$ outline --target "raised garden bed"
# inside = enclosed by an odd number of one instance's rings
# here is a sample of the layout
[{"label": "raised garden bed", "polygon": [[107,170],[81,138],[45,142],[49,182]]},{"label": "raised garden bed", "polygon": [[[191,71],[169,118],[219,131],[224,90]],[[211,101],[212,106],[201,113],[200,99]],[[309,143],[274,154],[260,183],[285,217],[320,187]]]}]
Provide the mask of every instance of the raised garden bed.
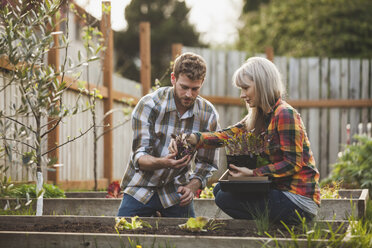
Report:
[{"label": "raised garden bed", "polygon": [[[88,192],[84,193],[79,193],[79,197],[90,196],[100,196],[103,198],[77,198],[55,199],[44,199],[44,214],[49,215],[70,215],[93,216],[116,216],[121,200],[112,198],[108,199],[104,197],[106,193],[102,192]],[[339,190],[340,199],[323,199],[321,203],[321,207],[319,212],[318,219],[325,220],[331,220],[335,217],[336,220],[347,220],[347,218],[352,212],[352,203],[354,207],[353,215],[358,218],[365,216],[368,197],[368,189],[359,189],[355,190]],[[212,218],[230,218],[216,206],[213,199],[194,199],[194,205],[196,216],[204,216]],[[4,199],[0,199],[0,206],[5,206],[6,200]],[[15,206],[15,199],[11,199],[12,205]],[[67,194],[67,198],[73,195]],[[78,193],[74,193],[75,198]]]},{"label": "raised garden bed", "polygon": [[[0,216],[0,221],[2,224],[0,228],[0,242],[3,247],[74,247],[82,246],[87,247],[127,247],[129,244],[129,239],[140,244],[144,247],[175,247],[179,248],[200,247],[231,247],[232,243],[236,247],[261,247],[264,242],[272,242],[267,236],[257,235],[256,225],[253,221],[241,220],[218,220],[225,225],[219,229],[213,232],[194,233],[180,230],[177,225],[185,223],[188,219],[176,218],[141,218],[154,227],[150,230],[140,230],[138,233],[136,230],[124,231],[117,235],[114,226],[115,222],[113,217],[55,216],[44,216],[40,217],[32,216]],[[276,229],[280,229],[286,234],[285,228],[279,225],[270,227],[269,233],[278,237],[278,242],[285,246],[294,241],[287,237],[283,237]],[[348,224],[344,222],[341,233],[345,235],[343,242],[347,242],[349,237],[346,235]],[[343,222],[332,222],[333,228],[339,226]],[[305,245],[307,240],[298,239],[299,243]],[[327,240],[316,241],[326,244]]]}]

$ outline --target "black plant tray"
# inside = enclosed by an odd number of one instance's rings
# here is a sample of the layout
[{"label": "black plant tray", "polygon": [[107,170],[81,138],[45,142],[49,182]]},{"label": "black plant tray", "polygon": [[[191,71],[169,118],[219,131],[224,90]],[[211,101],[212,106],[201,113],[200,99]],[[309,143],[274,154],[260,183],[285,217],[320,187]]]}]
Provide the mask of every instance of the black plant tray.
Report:
[{"label": "black plant tray", "polygon": [[246,167],[250,169],[255,169],[256,167],[257,159],[257,155],[252,155],[254,156],[248,155],[226,155],[227,162],[227,166],[230,170],[230,168],[229,164],[233,164],[238,167]]},{"label": "black plant tray", "polygon": [[261,194],[270,192],[271,180],[266,179],[266,180],[246,180],[242,179],[241,181],[239,180],[228,180],[228,169],[222,176],[219,180],[220,186],[222,191],[234,193],[259,193]]}]

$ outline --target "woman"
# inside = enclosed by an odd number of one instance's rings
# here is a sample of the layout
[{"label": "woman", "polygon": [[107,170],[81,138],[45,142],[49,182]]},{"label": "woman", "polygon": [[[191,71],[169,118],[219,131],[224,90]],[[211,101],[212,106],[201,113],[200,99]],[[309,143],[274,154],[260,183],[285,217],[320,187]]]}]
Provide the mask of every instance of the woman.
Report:
[{"label": "woman", "polygon": [[[233,139],[246,132],[252,132],[257,136],[268,137],[262,156],[268,158],[268,163],[258,168],[252,169],[230,165],[229,174],[234,177],[247,176],[268,176],[272,181],[272,186],[267,196],[246,193],[242,194],[221,191],[219,183],[214,187],[215,202],[222,210],[233,218],[242,219],[252,219],[262,214],[267,210],[270,220],[275,222],[282,220],[287,223],[299,221],[298,214],[310,220],[316,216],[320,204],[319,173],[316,167],[307,134],[299,113],[282,99],[285,91],[279,72],[274,64],[265,58],[253,57],[247,60],[235,73],[233,77],[233,84],[241,90],[241,98],[247,103],[248,115],[237,124],[221,131],[214,132],[194,133],[187,138],[188,142],[198,148],[215,148],[223,146],[229,143],[229,139]],[[169,148],[172,152],[178,149],[173,141]]]}]

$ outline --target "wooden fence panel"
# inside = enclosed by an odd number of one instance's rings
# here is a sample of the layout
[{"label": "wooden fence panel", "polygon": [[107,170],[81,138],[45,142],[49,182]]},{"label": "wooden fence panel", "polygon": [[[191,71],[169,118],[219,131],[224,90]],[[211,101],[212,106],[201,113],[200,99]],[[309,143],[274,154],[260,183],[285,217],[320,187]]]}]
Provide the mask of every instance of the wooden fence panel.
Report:
[{"label": "wooden fence panel", "polygon": [[[341,131],[340,116],[340,108],[331,108],[329,111],[329,132],[327,136],[329,141],[329,164],[332,164],[336,162],[338,153],[340,150],[340,135]],[[341,68],[340,60],[330,59],[330,82],[329,95],[330,99],[340,99],[341,94],[340,93],[340,85],[341,87],[340,80],[340,66]]]},{"label": "wooden fence panel", "polygon": [[[13,159],[12,161],[9,161],[8,157],[6,156],[0,158],[0,165],[4,165],[9,167],[6,175],[11,177],[12,181],[29,181],[36,180],[36,168],[34,167],[27,166],[22,163],[22,153],[30,151],[30,149],[24,144],[19,143],[13,147],[17,151],[12,153]],[[1,91],[0,92],[0,110],[7,114],[15,114],[11,107],[14,103],[18,107],[21,103],[20,93],[14,82],[13,83]],[[18,117],[14,116],[12,118],[19,122],[23,123],[27,126],[35,127],[35,120],[31,117]],[[10,75],[4,72],[0,72],[0,90],[6,85],[10,83]],[[46,178],[47,171],[46,165],[42,163],[42,169],[44,178]],[[42,151],[47,151],[47,140],[41,143]],[[34,145],[33,140],[31,139],[24,139],[22,141],[30,145]],[[42,126],[46,124],[46,119],[41,121]],[[10,128],[14,128],[14,122],[10,121],[11,125]],[[20,129],[21,125],[16,124],[17,128]],[[8,120],[2,119],[3,123],[7,122]],[[3,144],[4,140],[1,140],[1,144]]]},{"label": "wooden fence panel", "polygon": [[[69,181],[92,180],[94,179],[93,168],[94,139],[93,132],[90,131],[80,138],[60,148],[60,163],[64,165],[60,169],[60,181]],[[90,111],[89,110],[70,117],[67,117],[64,122],[60,125],[60,142],[61,144],[80,135],[81,132],[84,132],[90,128],[93,122]],[[102,138],[97,141],[97,175],[98,179],[103,178],[103,142]],[[103,117],[103,104],[101,100],[97,100],[96,104],[97,126],[97,133],[100,134],[103,130],[101,121]],[[78,94],[72,91],[67,91],[63,100],[65,105],[69,106],[73,105],[76,101]],[[83,107],[88,100],[88,96],[81,96],[80,103]]]},{"label": "wooden fence panel", "polygon": [[[361,87],[361,99],[368,99],[369,91],[368,92],[369,86],[369,61],[365,59],[363,60],[362,61],[362,70],[361,75],[362,77],[361,82],[362,80]],[[368,117],[369,113],[368,112],[368,108],[363,108],[361,111],[361,113],[362,133],[367,134],[368,130],[367,128],[368,122]]]},{"label": "wooden fence panel", "polygon": [[123,109],[124,105],[123,103],[115,102],[114,105],[114,109],[118,109],[120,111],[115,111],[113,114],[113,123],[114,127],[119,126],[113,130],[113,159],[114,163],[113,168],[113,180],[121,180],[123,176],[127,166],[127,164],[130,159],[130,155],[131,151],[133,134],[131,125],[130,116],[124,116],[122,111],[119,109]]},{"label": "wooden fence panel", "polygon": [[[349,92],[349,99],[359,99],[360,97],[360,60],[355,59],[351,59],[353,60],[350,60],[350,76],[349,81],[350,79]],[[354,134],[358,133],[358,128],[360,121],[360,110],[356,108],[351,108],[350,111],[350,132],[351,136],[350,139],[352,140],[353,133]]]},{"label": "wooden fence panel", "polygon": [[[307,83],[308,79],[308,60],[304,58],[301,58],[300,61],[300,84],[299,82],[300,88],[300,99],[305,100],[307,100],[309,96],[308,95],[308,87],[309,87]],[[307,128],[309,127],[308,118],[309,110],[305,108],[301,109],[300,107],[299,111],[301,114],[302,119],[305,126]],[[310,142],[312,142],[311,139]]]},{"label": "wooden fence panel", "polygon": [[[346,59],[342,59],[341,62],[341,82],[340,80],[341,86],[341,99],[347,99],[348,97],[349,77],[349,61]],[[347,108],[343,108],[341,114],[341,139],[341,143],[344,144],[348,143],[348,132],[347,128],[349,121],[349,109]]]},{"label": "wooden fence panel", "polygon": [[[320,125],[319,120],[319,116],[320,110],[316,108],[310,108],[309,111],[308,133],[311,144],[311,148],[313,152],[315,160],[320,165],[320,150],[319,127]],[[320,70],[319,63],[319,58],[309,58],[308,63],[309,71],[308,78],[309,100],[315,100],[320,99],[320,89],[319,68]]]},{"label": "wooden fence panel", "polygon": [[[329,152],[328,151],[328,141],[327,136],[329,132],[328,123],[328,116],[329,108],[321,108],[320,111],[320,133],[319,142],[320,140],[319,146],[320,152],[318,161],[320,161],[322,166],[319,169],[321,177],[326,177],[328,174],[328,166],[323,166],[324,165],[328,165],[329,160],[328,159]],[[320,89],[321,91],[319,99],[328,99],[328,88],[329,84],[328,65],[329,62],[327,58],[323,58],[321,61],[321,80]]]}]

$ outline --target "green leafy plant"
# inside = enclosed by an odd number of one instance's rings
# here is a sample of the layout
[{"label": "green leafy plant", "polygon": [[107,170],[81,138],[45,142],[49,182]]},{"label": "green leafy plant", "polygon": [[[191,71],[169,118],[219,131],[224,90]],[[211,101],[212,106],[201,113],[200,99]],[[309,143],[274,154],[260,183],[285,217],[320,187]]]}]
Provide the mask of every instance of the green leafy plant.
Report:
[{"label": "green leafy plant", "polygon": [[337,162],[332,165],[333,169],[330,176],[321,183],[327,183],[331,181],[343,181],[342,187],[349,188],[368,188],[371,196],[372,194],[372,138],[365,135],[355,135],[354,137],[355,143],[348,145],[346,145],[344,151],[340,155]]},{"label": "green leafy plant", "polygon": [[199,197],[199,198],[204,199],[214,199],[213,191],[215,184],[214,184],[210,187],[206,187],[200,192]]},{"label": "green leafy plant", "polygon": [[143,227],[152,228],[152,226],[148,223],[138,218],[140,217],[136,216],[133,216],[135,217],[131,217],[131,221],[130,222],[125,219],[127,218],[121,217],[122,218],[116,217],[115,220],[116,224],[115,225],[115,229],[118,230],[131,230],[142,229]]},{"label": "green leafy plant", "polygon": [[[27,198],[27,193],[29,198],[35,198],[37,197],[36,190],[36,185],[34,184],[20,184],[22,185],[17,185],[12,188],[13,189],[4,194],[0,196],[5,196],[17,198]],[[43,184],[44,196],[44,198],[65,198],[65,195],[63,190],[56,186],[52,184]]]},{"label": "green leafy plant", "polygon": [[321,198],[322,199],[336,199],[340,198],[339,192],[340,188],[341,190],[342,180],[340,181],[334,181],[329,184],[326,184],[322,186],[320,190]]},{"label": "green leafy plant", "polygon": [[225,140],[226,150],[226,155],[258,155],[262,153],[266,148],[269,140],[266,132],[263,132],[258,135],[254,134],[254,130],[247,132],[241,132],[233,135],[225,134],[229,137]]},{"label": "green leafy plant", "polygon": [[223,223],[220,223],[213,219],[211,219],[204,217],[195,217],[197,218],[190,217],[185,224],[180,224],[179,227],[183,230],[187,230],[193,232],[205,232],[209,230],[215,230],[221,228],[223,225]]},{"label": "green leafy plant", "polygon": [[[344,243],[344,239],[347,234],[346,228],[343,222],[338,225],[334,225],[333,221],[325,222],[312,222],[308,223],[305,217],[303,217],[296,211],[297,215],[299,219],[299,225],[294,225],[290,226],[282,221],[281,222],[290,236],[292,243],[286,243],[285,247],[340,247]],[[270,238],[267,242],[263,243],[263,247],[282,247],[278,241],[277,237],[274,237],[267,232],[264,233]],[[302,245],[299,241],[300,238],[306,240],[306,244]],[[283,231],[278,230],[284,238],[286,236]],[[270,245],[268,244],[274,242],[275,246]],[[319,240],[324,240],[324,242],[319,243]]]}]

